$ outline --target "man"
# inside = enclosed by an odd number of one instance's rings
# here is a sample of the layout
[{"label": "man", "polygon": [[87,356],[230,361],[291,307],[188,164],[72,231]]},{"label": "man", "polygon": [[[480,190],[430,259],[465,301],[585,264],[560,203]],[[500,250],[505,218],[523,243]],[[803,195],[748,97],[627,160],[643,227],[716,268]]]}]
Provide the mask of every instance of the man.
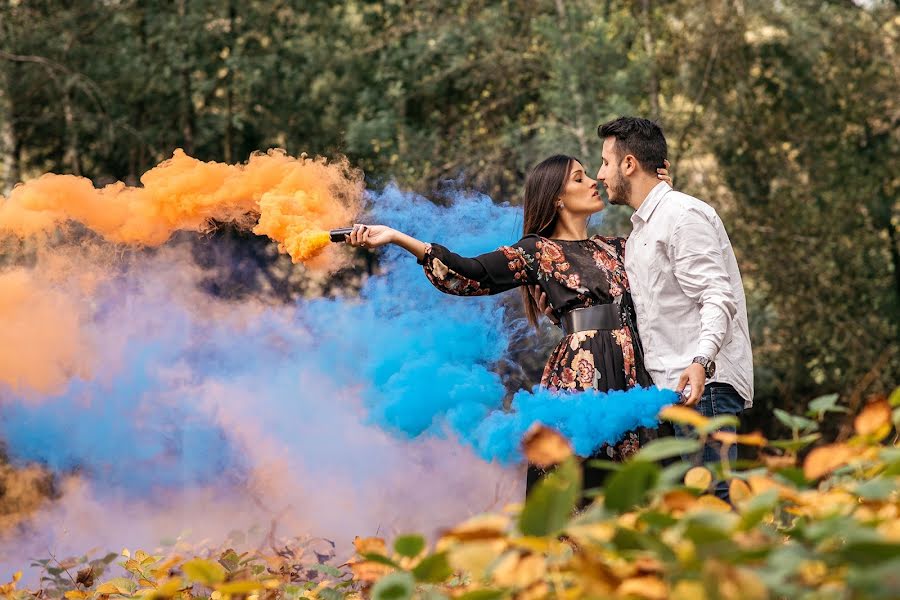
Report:
[{"label": "man", "polygon": [[[602,163],[596,179],[606,188],[610,203],[630,206],[635,211],[631,217],[633,230],[627,242],[624,260],[636,311],[639,334],[643,344],[646,368],[657,386],[683,392],[685,406],[695,406],[703,416],[738,415],[753,404],[753,367],[745,297],[736,258],[724,227],[715,210],[701,200],[676,191],[656,177],[656,168],[664,166],[668,148],[661,127],[647,119],[624,117],[599,125],[598,136],[603,140]],[[720,445],[710,442],[703,450],[702,462],[720,462]],[[716,495],[728,500],[727,482],[717,482]],[[731,445],[728,457],[733,463],[737,456],[737,448]]]}]

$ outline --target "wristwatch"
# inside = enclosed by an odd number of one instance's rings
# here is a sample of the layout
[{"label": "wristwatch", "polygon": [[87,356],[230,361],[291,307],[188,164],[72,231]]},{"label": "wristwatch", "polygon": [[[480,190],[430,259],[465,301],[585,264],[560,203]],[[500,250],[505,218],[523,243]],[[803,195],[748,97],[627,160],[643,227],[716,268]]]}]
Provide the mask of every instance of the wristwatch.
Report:
[{"label": "wristwatch", "polygon": [[706,379],[712,378],[715,374],[716,366],[715,362],[709,358],[704,356],[697,356],[692,359],[692,364],[695,363],[699,364],[704,367]]}]

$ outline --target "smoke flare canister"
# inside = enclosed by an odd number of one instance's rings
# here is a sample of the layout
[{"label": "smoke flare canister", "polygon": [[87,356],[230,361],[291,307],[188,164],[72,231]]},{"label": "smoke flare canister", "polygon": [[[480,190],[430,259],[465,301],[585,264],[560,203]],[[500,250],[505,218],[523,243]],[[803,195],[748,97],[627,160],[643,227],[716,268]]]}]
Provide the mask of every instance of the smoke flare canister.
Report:
[{"label": "smoke flare canister", "polygon": [[331,242],[345,242],[344,236],[349,234],[353,231],[353,227],[348,227],[344,228],[340,228],[331,230],[330,229],[329,234]]}]

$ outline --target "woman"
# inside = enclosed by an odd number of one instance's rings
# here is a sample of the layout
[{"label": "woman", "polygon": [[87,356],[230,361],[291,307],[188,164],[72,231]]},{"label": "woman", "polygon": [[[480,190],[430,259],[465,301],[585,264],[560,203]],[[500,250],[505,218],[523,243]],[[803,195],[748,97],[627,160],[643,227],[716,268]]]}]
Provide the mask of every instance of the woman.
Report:
[{"label": "woman", "polygon": [[[652,384],[644,368],[624,264],[625,239],[621,238],[587,235],[588,218],[605,207],[598,191],[597,181],[588,176],[580,162],[571,156],[554,155],[535,166],[527,177],[524,194],[523,238],[515,244],[472,258],[464,258],[437,244],[428,244],[383,225],[356,225],[346,239],[350,245],[373,248],[393,243],[412,253],[424,267],[426,275],[435,287],[446,293],[464,296],[495,294],[520,287],[527,318],[536,327],[538,312],[536,302],[528,290],[531,285],[540,287],[566,335],[551,354],[543,372],[541,385],[553,390],[619,390]],[[606,445],[593,456],[621,462],[639,449],[642,436],[651,437],[653,433],[631,431],[614,445]],[[606,470],[585,468],[585,489],[600,485]],[[542,473],[530,466],[526,484],[529,491]],[[667,171],[660,168],[659,178],[670,182]]]}]

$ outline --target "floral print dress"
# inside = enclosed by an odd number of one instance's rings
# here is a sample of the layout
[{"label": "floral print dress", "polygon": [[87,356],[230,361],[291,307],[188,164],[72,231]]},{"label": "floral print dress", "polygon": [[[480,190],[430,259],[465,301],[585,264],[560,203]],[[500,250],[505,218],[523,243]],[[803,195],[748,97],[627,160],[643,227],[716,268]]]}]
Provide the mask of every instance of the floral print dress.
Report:
[{"label": "floral print dress", "polygon": [[[583,240],[555,240],[529,234],[515,244],[472,258],[464,258],[437,244],[430,244],[422,261],[426,276],[437,289],[449,294],[467,296],[496,294],[524,285],[539,285],[547,295],[549,304],[558,318],[573,309],[611,303],[619,304],[623,315],[622,328],[612,330],[592,330],[566,335],[553,350],[543,371],[541,385],[553,390],[624,390],[636,385],[649,386],[652,382],[644,367],[624,263],[625,238],[596,236]],[[637,452],[643,439],[654,437],[653,432],[630,431],[616,445],[606,445],[593,456],[620,461]]]}]

